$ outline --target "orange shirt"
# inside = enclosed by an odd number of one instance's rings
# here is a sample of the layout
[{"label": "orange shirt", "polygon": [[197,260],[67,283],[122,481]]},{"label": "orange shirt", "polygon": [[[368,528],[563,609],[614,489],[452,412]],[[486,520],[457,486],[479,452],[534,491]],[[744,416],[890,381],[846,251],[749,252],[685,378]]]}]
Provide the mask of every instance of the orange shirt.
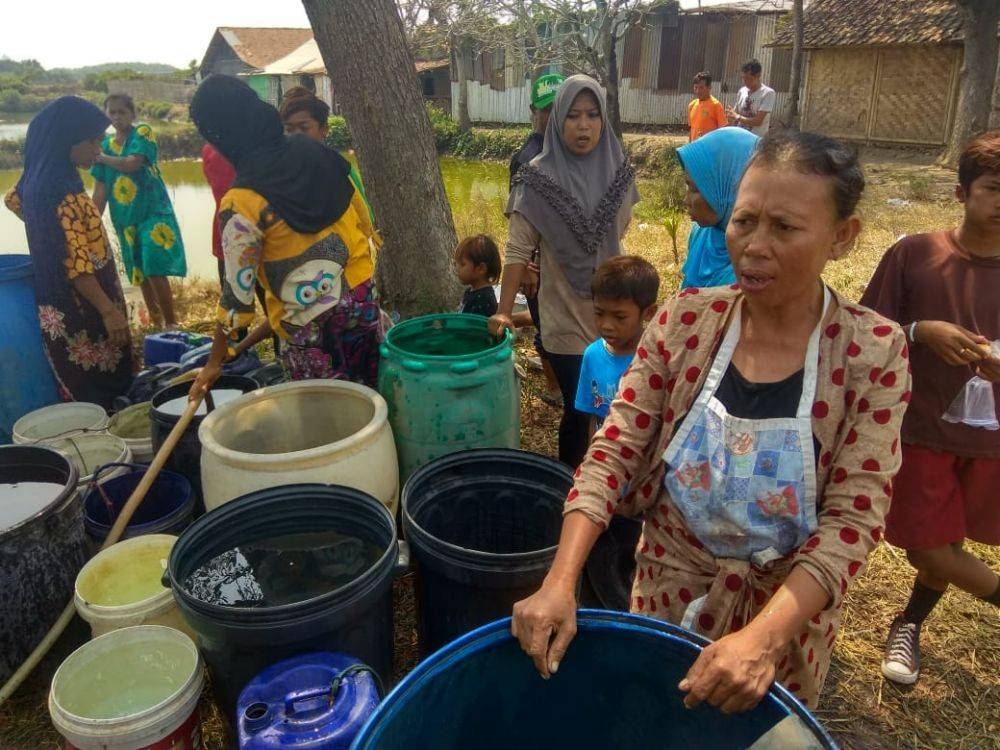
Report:
[{"label": "orange shirt", "polygon": [[690,139],[693,141],[713,130],[727,126],[728,122],[723,105],[713,96],[707,102],[696,99],[691,101],[688,109],[689,113]]}]

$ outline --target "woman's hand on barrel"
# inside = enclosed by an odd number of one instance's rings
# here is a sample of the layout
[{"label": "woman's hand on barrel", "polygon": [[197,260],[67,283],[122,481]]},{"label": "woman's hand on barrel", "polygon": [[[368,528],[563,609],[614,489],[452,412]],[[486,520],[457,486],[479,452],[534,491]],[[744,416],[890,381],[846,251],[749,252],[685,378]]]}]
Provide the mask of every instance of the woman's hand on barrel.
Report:
[{"label": "woman's hand on barrel", "polygon": [[517,638],[522,648],[532,659],[540,675],[545,679],[556,673],[569,645],[576,633],[576,609],[575,586],[546,581],[538,592],[514,605],[511,629],[512,635]]},{"label": "woman's hand on barrel", "polygon": [[739,713],[752,709],[761,701],[774,681],[776,670],[777,651],[771,644],[772,638],[758,635],[753,628],[749,627],[725,636],[705,648],[678,687],[685,694],[684,703],[687,708],[693,708],[704,701],[728,714]]},{"label": "woman's hand on barrel", "polygon": [[112,305],[102,313],[102,321],[110,343],[116,347],[121,347],[127,345],[130,339],[130,334],[128,321],[124,313],[115,306]]},{"label": "woman's hand on barrel", "polygon": [[189,390],[189,400],[193,400],[197,398],[203,398],[212,387],[221,374],[221,366],[209,362],[199,370],[197,375]]},{"label": "woman's hand on barrel", "polygon": [[488,320],[488,327],[491,334],[495,337],[500,338],[505,330],[515,331],[514,323],[511,315],[504,313],[496,313]]}]

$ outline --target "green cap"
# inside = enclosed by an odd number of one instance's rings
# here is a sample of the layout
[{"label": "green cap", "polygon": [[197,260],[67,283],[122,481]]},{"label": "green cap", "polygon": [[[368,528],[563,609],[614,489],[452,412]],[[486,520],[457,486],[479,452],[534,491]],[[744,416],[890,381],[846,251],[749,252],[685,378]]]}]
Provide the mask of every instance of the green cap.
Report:
[{"label": "green cap", "polygon": [[532,87],[531,98],[531,104],[537,109],[545,109],[549,107],[553,104],[557,90],[561,84],[565,81],[565,77],[559,74],[547,74],[539,77],[534,83]]}]

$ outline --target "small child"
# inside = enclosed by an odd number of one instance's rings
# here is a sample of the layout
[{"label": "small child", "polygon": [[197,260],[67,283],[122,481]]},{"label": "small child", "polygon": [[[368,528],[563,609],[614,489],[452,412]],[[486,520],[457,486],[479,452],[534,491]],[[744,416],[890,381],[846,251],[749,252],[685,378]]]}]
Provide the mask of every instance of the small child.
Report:
[{"label": "small child", "polygon": [[631,363],[646,323],[650,321],[655,313],[659,282],[658,274],[650,263],[636,256],[618,256],[603,263],[596,271],[592,283],[593,304],[597,326],[602,337],[587,347],[584,353],[575,401],[576,410],[591,414],[590,435],[594,434],[608,413],[617,391],[620,379]]},{"label": "small child", "polygon": [[[997,501],[1000,478],[1000,432],[982,427],[991,420],[995,426],[1000,380],[1000,361],[990,350],[989,343],[1000,338],[1000,136],[1000,130],[973,139],[960,159],[957,197],[964,205],[964,218],[957,229],[905,237],[887,251],[860,302],[901,324],[909,340],[914,390],[902,426],[902,466],[893,483],[893,495],[884,533],[888,543],[904,549],[917,574],[907,605],[891,624],[881,669],[887,679],[904,684],[915,684],[920,673],[920,628],[950,584],[1000,608],[1000,576],[986,562],[962,547],[965,540],[1000,546],[1000,510]],[[985,394],[983,414],[954,416],[952,407],[971,387]]]},{"label": "small child", "polygon": [[454,258],[457,275],[461,283],[468,287],[464,293],[459,312],[484,316],[488,318],[497,313],[498,305],[493,286],[501,275],[501,262],[498,247],[492,238],[482,234],[464,238],[456,248]]}]

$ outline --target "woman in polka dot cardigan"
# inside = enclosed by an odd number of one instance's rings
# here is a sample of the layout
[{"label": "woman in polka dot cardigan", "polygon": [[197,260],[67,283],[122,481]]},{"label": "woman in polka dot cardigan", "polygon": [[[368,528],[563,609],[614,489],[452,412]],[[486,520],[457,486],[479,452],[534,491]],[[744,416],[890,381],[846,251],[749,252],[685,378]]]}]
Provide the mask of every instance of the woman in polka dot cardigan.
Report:
[{"label": "woman in polka dot cardigan", "polygon": [[678,687],[687,707],[705,701],[729,714],[754,707],[777,679],[811,707],[816,706],[839,627],[843,597],[881,537],[893,477],[899,466],[899,429],[911,390],[906,343],[898,326],[828,290],[820,280],[825,264],[849,252],[861,228],[856,210],[865,182],[854,155],[834,140],[810,134],[777,134],[764,140],[745,172],[726,239],[738,280],[733,287],[685,290],[664,306],[648,328],[602,429],[596,434],[566,502],[564,524],[557,557],[540,591],[515,606],[512,630],[545,678],[555,673],[576,630],[574,589],[592,545],[615,513],[643,519],[630,610],[679,624],[713,639]]}]

